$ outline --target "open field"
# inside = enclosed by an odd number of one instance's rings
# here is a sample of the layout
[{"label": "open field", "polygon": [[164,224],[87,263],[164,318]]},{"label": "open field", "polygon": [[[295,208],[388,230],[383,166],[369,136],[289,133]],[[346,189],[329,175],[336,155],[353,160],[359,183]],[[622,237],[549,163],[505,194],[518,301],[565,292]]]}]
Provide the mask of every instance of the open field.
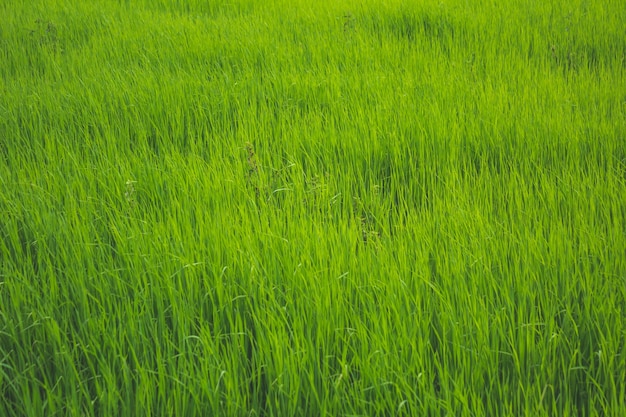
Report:
[{"label": "open field", "polygon": [[0,416],[626,416],[626,18],[623,0],[426,1],[146,0],[128,1],[0,0]]}]

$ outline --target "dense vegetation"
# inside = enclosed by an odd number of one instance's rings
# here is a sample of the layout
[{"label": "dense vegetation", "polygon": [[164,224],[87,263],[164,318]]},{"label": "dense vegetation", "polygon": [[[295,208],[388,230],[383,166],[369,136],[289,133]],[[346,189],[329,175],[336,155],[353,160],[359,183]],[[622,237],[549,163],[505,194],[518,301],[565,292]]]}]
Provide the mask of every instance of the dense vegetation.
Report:
[{"label": "dense vegetation", "polygon": [[426,1],[140,0],[136,1],[0,0],[0,416],[226,415],[231,416],[359,415],[486,416],[614,416],[626,414],[626,22],[623,0]]}]

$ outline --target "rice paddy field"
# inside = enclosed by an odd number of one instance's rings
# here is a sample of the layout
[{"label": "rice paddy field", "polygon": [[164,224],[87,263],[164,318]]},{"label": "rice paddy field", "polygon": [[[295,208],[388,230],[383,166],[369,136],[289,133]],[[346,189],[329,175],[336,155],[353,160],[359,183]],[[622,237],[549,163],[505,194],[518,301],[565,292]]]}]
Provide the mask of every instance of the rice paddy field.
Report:
[{"label": "rice paddy field", "polygon": [[250,0],[34,0],[27,2],[0,1],[0,416],[626,416],[626,8],[622,0],[443,0],[254,1]]}]

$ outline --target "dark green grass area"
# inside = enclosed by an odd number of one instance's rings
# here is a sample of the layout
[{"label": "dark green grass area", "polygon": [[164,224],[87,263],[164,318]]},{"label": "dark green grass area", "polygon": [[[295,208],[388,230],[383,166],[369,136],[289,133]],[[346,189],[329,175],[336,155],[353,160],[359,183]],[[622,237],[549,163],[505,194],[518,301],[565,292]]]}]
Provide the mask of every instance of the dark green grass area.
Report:
[{"label": "dark green grass area", "polygon": [[318,2],[165,0],[74,2],[63,0],[38,0],[22,5],[0,0],[0,291],[0,416],[224,415],[229,416],[620,416],[626,414],[626,37],[626,10],[620,1],[575,2],[375,1]]}]

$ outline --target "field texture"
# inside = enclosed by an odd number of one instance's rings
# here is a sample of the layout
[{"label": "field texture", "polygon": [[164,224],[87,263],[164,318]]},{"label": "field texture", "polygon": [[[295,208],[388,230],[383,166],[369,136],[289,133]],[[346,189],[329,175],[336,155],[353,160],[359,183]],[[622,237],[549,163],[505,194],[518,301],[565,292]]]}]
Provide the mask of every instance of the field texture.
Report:
[{"label": "field texture", "polygon": [[626,416],[626,9],[623,0],[446,0],[442,1],[130,0],[0,0],[0,416]]}]

